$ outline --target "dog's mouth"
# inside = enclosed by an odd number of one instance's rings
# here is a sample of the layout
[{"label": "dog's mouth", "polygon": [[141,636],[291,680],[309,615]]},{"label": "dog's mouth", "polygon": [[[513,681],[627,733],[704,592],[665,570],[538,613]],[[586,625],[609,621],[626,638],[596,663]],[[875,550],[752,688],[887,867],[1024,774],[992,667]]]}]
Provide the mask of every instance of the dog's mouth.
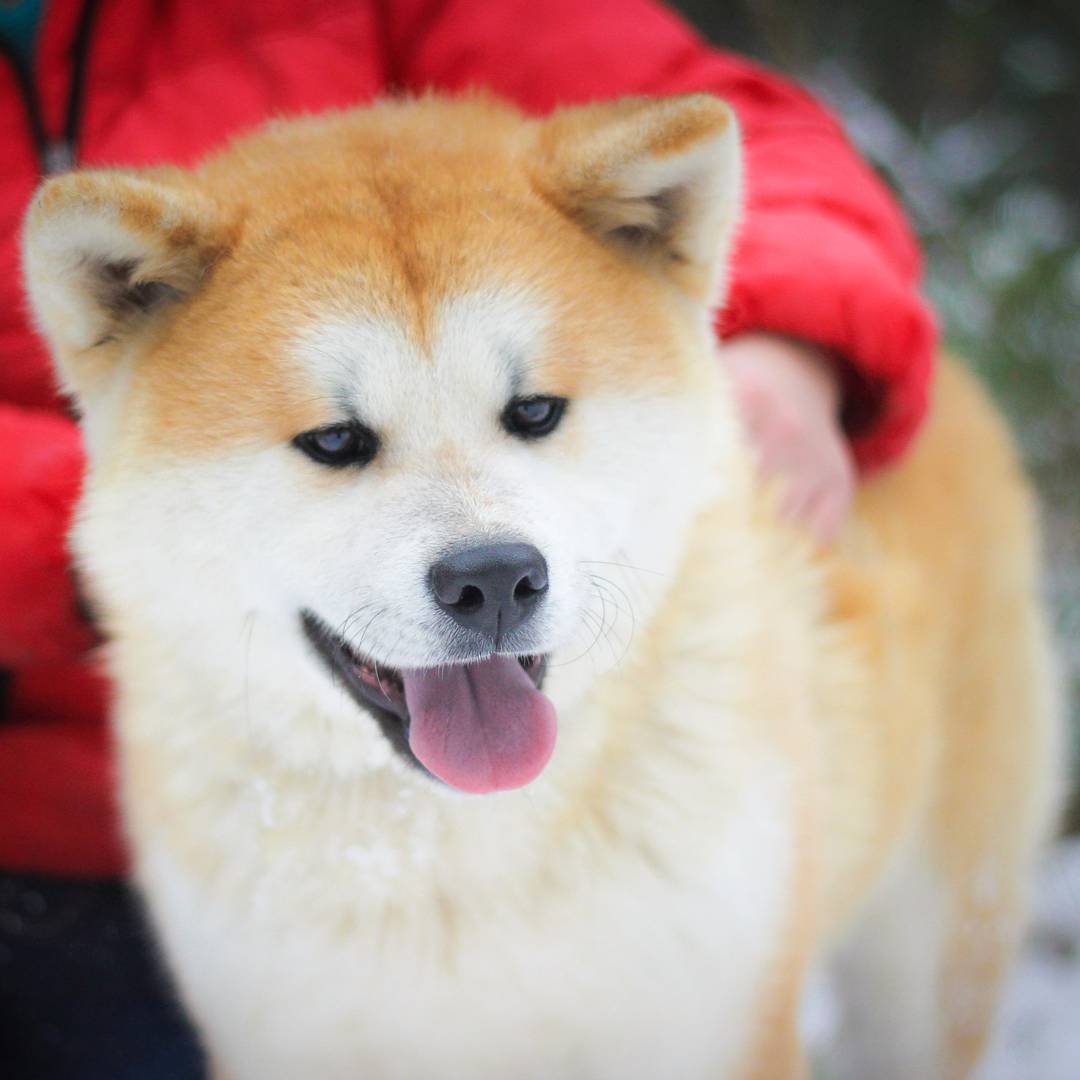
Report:
[{"label": "dog's mouth", "polygon": [[538,655],[518,656],[494,654],[477,661],[416,669],[393,669],[357,653],[314,614],[307,610],[300,614],[306,636],[334,675],[339,675],[355,701],[374,717],[390,744],[406,760],[460,791],[483,794],[523,786],[537,777],[552,754],[556,732],[556,716],[550,701],[540,692],[546,669],[546,657]]}]

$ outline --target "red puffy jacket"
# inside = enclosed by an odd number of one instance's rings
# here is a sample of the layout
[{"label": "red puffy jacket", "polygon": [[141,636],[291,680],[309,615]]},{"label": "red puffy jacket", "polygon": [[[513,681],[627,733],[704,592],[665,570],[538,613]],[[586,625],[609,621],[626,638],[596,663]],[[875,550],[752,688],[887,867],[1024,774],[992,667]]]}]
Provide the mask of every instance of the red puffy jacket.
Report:
[{"label": "red puffy jacket", "polygon": [[565,103],[617,96],[707,90],[728,98],[740,115],[748,158],[748,209],[737,251],[732,290],[720,330],[765,329],[809,339],[845,358],[857,397],[874,407],[851,437],[862,467],[882,464],[902,451],[924,413],[935,334],[931,317],[917,294],[918,250],[892,199],[851,149],[837,123],[804,92],[757,66],[706,46],[677,16],[650,0],[233,0],[218,3],[164,0],[50,0],[41,32],[32,80],[41,120],[33,125],[14,65],[0,64],[0,537],[0,866],[72,873],[114,873],[125,866],[111,795],[109,750],[103,722],[108,689],[89,656],[93,634],[79,614],[64,541],[83,466],[79,434],[56,391],[45,350],[30,328],[19,282],[18,235],[22,214],[39,179],[43,145],[74,134],[80,165],[191,163],[230,136],[273,115],[350,105],[389,91],[484,85],[537,113]]}]

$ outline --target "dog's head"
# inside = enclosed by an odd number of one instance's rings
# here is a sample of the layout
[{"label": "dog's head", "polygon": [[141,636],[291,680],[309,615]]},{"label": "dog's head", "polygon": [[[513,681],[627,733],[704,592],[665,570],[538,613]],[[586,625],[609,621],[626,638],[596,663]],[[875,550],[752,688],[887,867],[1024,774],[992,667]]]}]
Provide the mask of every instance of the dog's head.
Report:
[{"label": "dog's head", "polygon": [[739,191],[738,139],[731,111],[720,101],[700,95],[567,109],[537,122],[487,99],[403,103],[269,127],[192,170],[82,172],[47,181],[29,212],[24,253],[30,296],[65,386],[80,403],[92,463],[76,546],[112,633],[154,635],[192,678],[233,679],[237,700],[261,679],[274,688],[260,707],[298,713],[301,699],[355,727],[358,704],[371,737],[464,791],[487,791],[525,784],[543,768],[555,739],[555,704],[571,701],[603,667],[616,663],[674,573],[690,523],[712,492],[712,448],[729,436],[730,417],[716,409],[710,316],[720,294]]}]

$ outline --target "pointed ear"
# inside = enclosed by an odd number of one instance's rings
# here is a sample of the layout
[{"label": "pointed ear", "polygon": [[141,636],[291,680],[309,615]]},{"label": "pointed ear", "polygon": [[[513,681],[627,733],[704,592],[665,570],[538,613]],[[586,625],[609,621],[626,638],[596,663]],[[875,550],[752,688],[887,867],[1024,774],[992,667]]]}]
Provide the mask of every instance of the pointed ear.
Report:
[{"label": "pointed ear", "polygon": [[648,260],[693,297],[712,307],[721,302],[730,241],[740,207],[741,158],[737,125],[733,112],[724,102],[705,93],[665,99],[632,99],[561,110],[539,126],[540,164],[536,179],[547,198],[584,227],[634,257]]},{"label": "pointed ear", "polygon": [[230,232],[214,203],[182,183],[183,174],[163,170],[143,175],[120,172],[76,172],[48,180],[41,186],[28,212],[24,230],[23,263],[30,301],[39,326],[50,342],[57,367],[68,390],[82,396],[112,367],[124,343],[156,321],[164,311],[196,291],[211,266],[229,248]]}]

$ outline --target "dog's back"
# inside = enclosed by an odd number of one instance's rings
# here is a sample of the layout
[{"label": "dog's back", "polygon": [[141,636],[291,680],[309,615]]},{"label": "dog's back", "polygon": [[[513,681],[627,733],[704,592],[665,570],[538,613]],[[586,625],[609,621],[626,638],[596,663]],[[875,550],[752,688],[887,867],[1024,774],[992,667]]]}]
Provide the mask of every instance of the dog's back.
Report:
[{"label": "dog's back", "polygon": [[[1037,600],[1039,543],[1031,493],[1002,422],[973,378],[954,362],[943,362],[927,426],[905,463],[862,486],[854,523],[835,554],[827,591],[837,624],[855,635],[875,680],[872,701],[856,713],[834,708],[823,711],[836,760],[850,759],[851,773],[835,787],[852,792],[834,800],[827,835],[854,839],[840,869],[834,910],[856,914],[854,936],[841,948],[839,968],[845,992],[850,1076],[966,1076],[973,1067],[993,1018],[1001,984],[1022,930],[1032,860],[1053,824],[1064,769],[1055,686],[1044,619]],[[870,866],[884,877],[866,893]]]},{"label": "dog's back", "polygon": [[[968,1077],[981,1053],[1024,922],[1032,863],[1055,820],[1062,775],[1059,721],[1046,627],[1038,600],[1038,538],[1032,497],[1005,426],[974,379],[954,360],[941,363],[930,419],[905,462],[861,485],[852,521],[837,544],[824,551],[776,521],[769,492],[739,524],[723,501],[700,520],[680,582],[656,620],[667,658],[641,684],[666,677],[670,695],[678,684],[707,685],[712,671],[738,668],[741,682],[722,697],[746,719],[743,739],[770,745],[800,765],[787,804],[800,854],[789,885],[791,903],[778,932],[749,1076],[797,1076],[801,1051],[791,1038],[810,966],[828,966],[841,1008],[828,1063],[829,1074],[847,1078]],[[717,569],[733,561],[732,548],[756,552],[736,578]],[[688,726],[708,725],[712,716],[690,709]]]}]

